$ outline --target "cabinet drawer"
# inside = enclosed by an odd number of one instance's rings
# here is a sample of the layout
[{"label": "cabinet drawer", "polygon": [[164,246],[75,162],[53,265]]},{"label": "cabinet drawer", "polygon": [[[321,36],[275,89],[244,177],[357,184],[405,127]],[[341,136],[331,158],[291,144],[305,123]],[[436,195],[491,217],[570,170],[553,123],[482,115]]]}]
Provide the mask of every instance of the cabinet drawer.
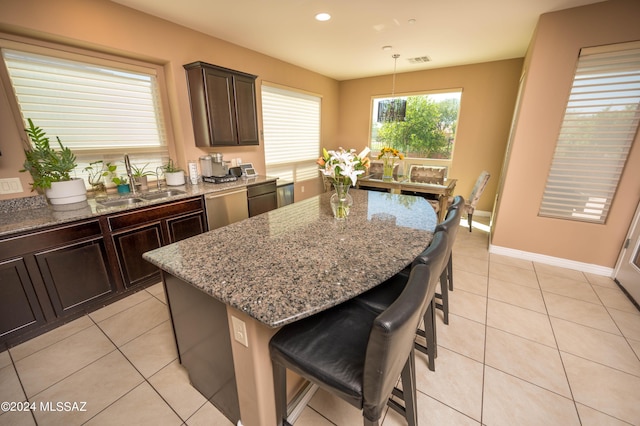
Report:
[{"label": "cabinet drawer", "polygon": [[169,217],[200,210],[203,210],[202,197],[190,200],[182,200],[178,202],[134,211],[111,216],[108,219],[110,229],[114,231],[148,222],[152,222]]},{"label": "cabinet drawer", "polygon": [[35,252],[62,245],[75,241],[94,237],[98,237],[102,235],[98,220],[88,222],[59,227],[30,234],[8,238],[0,241],[0,253],[2,253],[2,258],[9,258],[24,254]]},{"label": "cabinet drawer", "polygon": [[253,185],[247,187],[247,195],[249,198],[254,197],[272,192],[276,192],[276,181],[272,182],[269,182],[261,184]]}]

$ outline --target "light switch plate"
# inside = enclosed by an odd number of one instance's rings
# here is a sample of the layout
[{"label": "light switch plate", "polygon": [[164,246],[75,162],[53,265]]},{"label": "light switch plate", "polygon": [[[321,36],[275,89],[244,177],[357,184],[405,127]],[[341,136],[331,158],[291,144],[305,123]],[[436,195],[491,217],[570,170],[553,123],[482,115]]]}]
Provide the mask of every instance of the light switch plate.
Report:
[{"label": "light switch plate", "polygon": [[19,193],[23,192],[23,188],[21,184],[20,178],[5,178],[0,180],[0,194],[4,194]]},{"label": "light switch plate", "polygon": [[243,321],[239,319],[234,316],[231,316],[232,320],[233,331],[235,340],[242,344],[246,347],[248,347],[248,340],[247,336],[246,325]]}]

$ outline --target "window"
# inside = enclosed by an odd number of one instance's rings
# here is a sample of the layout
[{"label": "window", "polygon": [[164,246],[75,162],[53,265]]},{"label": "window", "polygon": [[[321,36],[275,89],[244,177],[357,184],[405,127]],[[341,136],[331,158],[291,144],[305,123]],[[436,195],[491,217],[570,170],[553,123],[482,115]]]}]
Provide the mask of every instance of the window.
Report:
[{"label": "window", "polygon": [[560,131],[539,212],[541,216],[599,223],[605,222],[633,141],[637,133],[640,116],[640,42],[626,44],[583,49],[580,54],[571,91]]},{"label": "window", "polygon": [[83,170],[90,162],[101,160],[119,165],[117,173],[124,174],[122,163],[124,153],[128,153],[133,163],[139,167],[147,165],[146,170],[153,171],[169,158],[158,91],[157,68],[151,66],[147,68],[116,62],[110,62],[51,50],[51,54],[35,53],[12,48],[2,48],[2,54],[25,126],[27,117],[32,119],[35,125],[41,127],[54,142],[56,136],[77,155],[78,166],[75,173],[79,177],[84,177]]},{"label": "window", "polygon": [[374,155],[384,146],[395,148],[404,153],[407,158],[438,160],[444,160],[449,163],[452,158],[461,98],[461,90],[447,92],[419,94],[415,95],[383,98],[374,98],[372,108],[372,123],[370,147]]},{"label": "window", "polygon": [[318,168],[316,162],[320,152],[320,115],[321,97],[272,86],[262,85],[262,99],[264,142],[266,174],[295,182],[310,179],[318,178]]}]

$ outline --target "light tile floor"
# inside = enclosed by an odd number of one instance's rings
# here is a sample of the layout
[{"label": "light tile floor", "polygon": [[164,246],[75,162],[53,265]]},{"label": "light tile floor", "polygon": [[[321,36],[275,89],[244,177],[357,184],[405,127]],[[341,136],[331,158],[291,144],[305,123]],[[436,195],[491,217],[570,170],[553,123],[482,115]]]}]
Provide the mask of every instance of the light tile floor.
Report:
[{"label": "light tile floor", "polygon": [[[449,326],[443,324],[441,315],[437,328],[439,346],[435,372],[428,371],[423,354],[417,354],[417,379],[420,423],[443,425],[640,425],[640,313],[611,279],[487,253],[488,233],[481,227],[470,233],[461,227],[454,249],[454,290],[450,295],[451,310]],[[185,370],[178,363],[162,286],[158,284],[0,354],[0,401],[26,401],[34,403],[86,401],[85,411],[0,412],[0,425],[228,425],[232,424],[190,386]],[[318,391],[296,424],[306,426],[362,424],[360,411],[324,392]],[[387,411],[383,426],[404,425],[404,421],[396,412]]]}]

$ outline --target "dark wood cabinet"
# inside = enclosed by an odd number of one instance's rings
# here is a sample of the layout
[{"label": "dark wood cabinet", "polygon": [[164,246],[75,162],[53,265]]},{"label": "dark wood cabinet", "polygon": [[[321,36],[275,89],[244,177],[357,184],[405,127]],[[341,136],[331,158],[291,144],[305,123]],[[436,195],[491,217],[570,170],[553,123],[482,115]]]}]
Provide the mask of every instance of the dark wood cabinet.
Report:
[{"label": "dark wood cabinet", "polygon": [[187,76],[195,141],[198,147],[246,145],[259,145],[259,139],[255,84],[256,76],[201,62],[195,62],[184,66]]},{"label": "dark wood cabinet", "polygon": [[173,243],[202,233],[206,231],[205,217],[202,211],[169,219],[166,221],[169,243]]},{"label": "dark wood cabinet", "polygon": [[198,198],[164,204],[113,215],[107,218],[112,234],[112,238],[124,285],[127,289],[136,286],[160,281],[160,270],[142,258],[143,253],[206,231],[206,222],[202,197]]},{"label": "dark wood cabinet", "polygon": [[107,256],[103,238],[101,237],[96,239],[41,252],[34,255],[57,317],[62,317],[67,313],[82,309],[86,303],[93,301],[116,291],[115,282],[109,273]]},{"label": "dark wood cabinet", "polygon": [[249,218],[278,208],[276,181],[252,185],[247,187],[247,195],[249,214]]},{"label": "dark wood cabinet", "polygon": [[0,351],[7,347],[20,343],[124,296],[128,291],[160,281],[160,271],[141,257],[145,252],[207,231],[203,197],[196,197],[71,223],[0,238]]},{"label": "dark wood cabinet", "polygon": [[35,292],[34,286],[27,271],[26,265],[23,257],[0,262],[0,341],[7,341],[15,335],[21,333],[25,333],[44,324],[46,321]]},{"label": "dark wood cabinet", "polygon": [[156,267],[147,262],[142,259],[142,254],[148,251],[161,247],[162,243],[160,222],[157,222],[152,224],[131,230],[119,233],[113,235],[114,243],[116,250],[125,287],[129,288],[137,285],[160,280],[160,272]]},{"label": "dark wood cabinet", "polygon": [[0,259],[0,344],[5,345],[11,342],[18,342],[28,336],[37,334],[62,322],[74,314],[83,311],[88,305],[102,301],[117,292],[117,282],[109,268],[109,260],[99,220],[95,219],[13,236],[0,240],[0,251],[4,259]]}]

